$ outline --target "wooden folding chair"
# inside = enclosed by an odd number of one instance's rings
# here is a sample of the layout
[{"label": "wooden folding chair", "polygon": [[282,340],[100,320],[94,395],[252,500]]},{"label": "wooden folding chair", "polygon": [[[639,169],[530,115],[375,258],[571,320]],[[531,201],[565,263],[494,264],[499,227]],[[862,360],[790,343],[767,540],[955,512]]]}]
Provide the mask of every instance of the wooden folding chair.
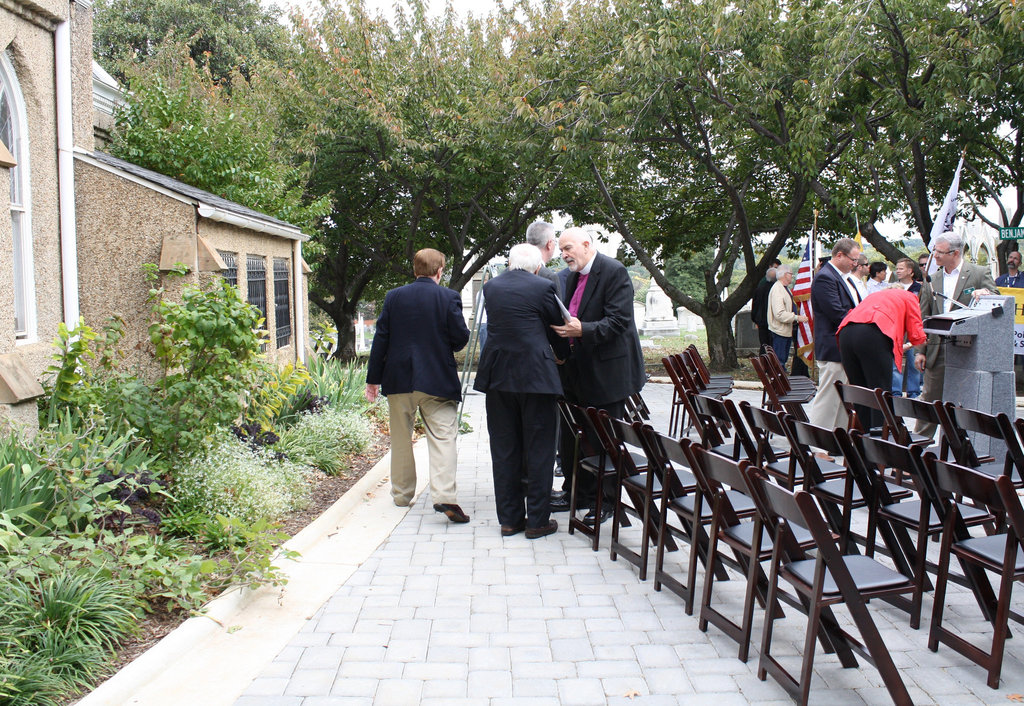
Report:
[{"label": "wooden folding chair", "polygon": [[[867,607],[867,600],[910,594],[915,588],[910,579],[868,557],[846,554],[840,551],[814,497],[806,491],[793,492],[764,480],[759,484],[773,530],[773,551],[771,557],[767,606],[776,605],[781,578],[789,583],[802,599],[808,619],[799,678],[793,677],[771,652],[775,615],[773,610],[766,610],[757,678],[764,680],[769,672],[802,706],[808,702],[812,679],[816,640],[820,640],[826,650],[834,650],[845,668],[857,667],[856,653],[876,667],[894,703],[899,705],[912,704],[911,698]],[[833,615],[831,605],[846,604],[863,642],[841,628]],[[794,526],[802,527],[810,533],[816,548],[813,558],[801,549],[794,533]]]},{"label": "wooden folding chair", "polygon": [[745,429],[738,430],[735,424],[738,418],[732,400],[689,394],[688,399],[695,418],[695,425],[700,435],[702,445],[708,450],[735,460],[745,457],[747,453],[739,434],[745,433]]},{"label": "wooden folding chair", "polygon": [[733,376],[726,374],[711,374],[709,369],[699,352],[698,348],[694,344],[690,344],[684,351],[684,355],[688,356],[692,367],[696,369],[701,378],[707,385],[718,386],[726,385],[732,388],[734,381]]},{"label": "wooden folding chair", "polygon": [[[772,478],[789,489],[795,489],[802,481],[802,470],[788,443],[788,433],[783,422],[784,412],[775,412],[755,407],[745,400],[739,402],[739,408],[753,439],[756,443],[756,455],[752,457],[748,454],[748,458],[754,458],[754,464]],[[785,442],[785,447],[781,446],[779,442]],[[836,466],[836,470],[841,470],[841,466]],[[773,444],[773,439],[780,440]]]},{"label": "wooden folding chair", "polygon": [[879,388],[873,389],[836,381],[835,385],[841,402],[849,417],[848,429],[864,432],[882,438],[889,438],[891,433],[888,424],[888,417],[883,409],[884,403],[881,396],[883,390]]},{"label": "wooden folding chair", "polygon": [[[869,522],[869,528],[879,523],[890,523],[913,567],[912,576],[915,587],[910,606],[910,628],[919,628],[923,593],[932,588],[927,576],[928,565],[927,558],[928,539],[941,533],[946,510],[946,498],[939,494],[925,469],[920,446],[904,446],[893,441],[874,438],[855,432],[850,436],[857,453],[851,453],[851,467],[862,484],[862,494],[873,496],[869,507],[873,517]],[[885,481],[885,469],[897,469],[906,476],[917,491],[915,496],[900,501],[893,498]],[[968,526],[993,522],[995,518],[983,509],[963,504],[959,509],[962,517]],[[912,543],[894,529],[901,527],[912,531],[916,539]],[[866,552],[870,557],[874,550],[874,533],[869,531],[869,542]]]},{"label": "wooden folding chair", "polygon": [[[651,462],[645,455],[642,467],[637,465],[634,455],[630,452],[632,448],[644,448],[642,437],[643,424],[639,422],[630,422],[609,417],[603,410],[599,413],[609,423],[616,442],[615,461],[618,473],[610,548],[610,557],[614,562],[620,554],[639,568],[640,581],[646,580],[649,554],[649,544],[654,543],[657,535],[658,519],[655,501],[660,498],[662,487],[657,473],[650,470]],[[633,509],[639,517],[641,524],[641,538],[639,551],[635,551],[620,542],[620,526],[627,510],[621,498],[624,492],[631,500]]]},{"label": "wooden folding chair", "polygon": [[[682,599],[686,613],[692,615],[694,606],[697,558],[706,563],[708,540],[703,528],[711,519],[711,512],[704,502],[698,488],[696,479],[692,472],[691,461],[685,450],[690,441],[685,439],[681,441],[661,434],[649,427],[645,427],[643,438],[648,455],[653,465],[656,459],[662,485],[654,582],[654,589],[660,591],[663,585]],[[670,516],[676,517],[679,521],[678,534],[687,539],[690,545],[686,583],[667,572],[664,566],[665,552],[673,550]],[[723,569],[721,577],[726,578]]]},{"label": "wooden folding chair", "polygon": [[[767,587],[767,578],[761,568],[761,562],[770,559],[772,542],[756,509],[756,500],[749,489],[746,475],[757,471],[745,461],[733,461],[691,444],[690,454],[709,492],[714,491],[706,575],[699,614],[699,628],[705,632],[710,622],[739,644],[738,658],[745,663],[749,654],[755,599],[764,604]],[[735,623],[711,604],[717,571],[723,562],[747,578],[740,624]],[[735,561],[727,560],[718,547],[722,543],[731,549]],[[781,607],[775,606],[776,610],[782,618]]]},{"label": "wooden folding chair", "polygon": [[779,383],[777,378],[768,368],[762,358],[756,357],[750,359],[753,368],[762,384],[767,400],[762,404],[772,411],[783,411],[802,421],[806,421],[807,417],[803,405],[813,399],[813,395],[794,393],[788,391]]},{"label": "wooden folding chair", "polygon": [[[963,446],[957,458],[957,462],[989,475],[1009,475],[1016,488],[1024,487],[1024,451],[1015,427],[1006,414],[1000,413],[994,415],[958,406],[951,402],[947,402],[945,407],[948,418],[955,428],[951,435],[961,438]],[[980,434],[1002,443],[1006,450],[1002,459],[981,456],[977,453],[968,433]]]},{"label": "wooden folding chair", "polygon": [[943,434],[941,445],[932,448],[933,439],[913,432],[906,424],[905,419],[912,419],[930,423],[942,429],[942,418],[944,411],[941,402],[928,402],[919,399],[892,395],[890,391],[883,391],[882,398],[884,403],[882,410],[887,417],[886,423],[890,433],[889,438],[894,441],[905,446],[912,445],[921,446],[923,451],[933,450],[940,458],[947,459],[949,444]]},{"label": "wooden folding chair", "polygon": [[596,480],[595,511],[599,519],[602,500],[602,490],[605,478],[617,472],[614,463],[608,455],[585,409],[561,398],[558,403],[563,423],[571,430],[574,438],[573,474],[570,490],[569,526],[568,533],[573,534],[578,530],[591,539],[593,552],[599,548],[601,522],[596,522],[592,528],[577,517],[579,498],[578,493],[579,473],[584,471],[594,475]]},{"label": "wooden folding chair", "polygon": [[670,436],[679,436],[685,434],[688,430],[687,420],[684,399],[687,389],[677,369],[677,361],[671,356],[662,357],[662,363],[669,377],[673,387],[673,397],[670,409],[670,415],[667,431]]},{"label": "wooden folding chair", "polygon": [[[937,651],[940,641],[985,669],[989,688],[998,689],[1009,619],[1024,625],[1024,617],[1010,608],[1013,583],[1024,579],[1024,555],[1021,551],[1024,534],[1024,509],[1008,474],[992,475],[957,464],[940,461],[928,454],[926,463],[939,490],[988,508],[1005,521],[1005,532],[973,538],[966,529],[960,506],[950,501],[944,524],[928,645],[930,650]],[[964,565],[971,565],[999,576],[999,587],[994,611],[985,616],[993,626],[992,646],[986,651],[965,639],[958,632],[943,626],[946,592],[949,579],[949,561],[953,555]]]},{"label": "wooden folding chair", "polygon": [[761,357],[765,365],[771,372],[782,390],[788,391],[789,394],[800,395],[809,395],[813,397],[817,390],[817,385],[807,376],[791,376],[785,371],[785,367],[778,357],[773,348],[766,347]]},{"label": "wooden folding chair", "polygon": [[[850,446],[848,432],[841,428],[830,430],[787,417],[783,419],[795,457],[803,469],[804,488],[821,500],[832,527],[839,535],[842,546],[851,550],[855,541],[867,545],[870,539],[866,536],[856,536],[852,530],[852,516],[854,510],[867,507],[871,498],[865,497],[850,471],[848,453]],[[819,449],[834,458],[843,457],[841,476],[829,472],[836,464],[816,455],[813,449]],[[911,495],[909,490],[890,484],[888,493],[895,498],[903,498]],[[899,550],[889,546],[895,557],[900,554]]]}]

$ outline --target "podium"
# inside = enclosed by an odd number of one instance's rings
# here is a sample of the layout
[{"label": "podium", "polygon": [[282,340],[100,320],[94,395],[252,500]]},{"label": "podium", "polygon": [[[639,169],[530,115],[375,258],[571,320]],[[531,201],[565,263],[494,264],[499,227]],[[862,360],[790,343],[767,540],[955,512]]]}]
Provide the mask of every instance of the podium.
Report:
[{"label": "podium", "polygon": [[[1014,337],[1015,298],[999,295],[988,295],[982,297],[969,308],[953,308],[950,312],[926,318],[923,323],[926,334],[937,334],[943,338],[942,344],[945,348],[945,370],[942,400],[990,414],[1006,413],[1012,421],[1015,414]],[[971,434],[971,440],[979,454],[1002,458],[1005,454],[1004,443]]]}]

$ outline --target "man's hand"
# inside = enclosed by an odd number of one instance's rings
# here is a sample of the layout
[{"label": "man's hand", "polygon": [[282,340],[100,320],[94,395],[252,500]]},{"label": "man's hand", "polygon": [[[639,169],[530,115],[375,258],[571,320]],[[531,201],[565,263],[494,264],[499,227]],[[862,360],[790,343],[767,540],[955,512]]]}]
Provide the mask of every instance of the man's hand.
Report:
[{"label": "man's hand", "polygon": [[918,353],[915,355],[914,364],[916,369],[923,372],[925,369],[926,359],[926,355],[922,353]]},{"label": "man's hand", "polygon": [[365,398],[370,404],[374,403],[378,398],[380,385],[375,385],[367,384],[365,388]]},{"label": "man's hand", "polygon": [[551,328],[562,338],[582,338],[582,325],[579,319],[575,317],[572,317],[569,323],[562,325],[552,325]]},{"label": "man's hand", "polygon": [[971,295],[975,301],[979,300],[981,296],[991,295],[992,293],[990,290],[984,288],[980,289],[975,289],[971,294]]}]

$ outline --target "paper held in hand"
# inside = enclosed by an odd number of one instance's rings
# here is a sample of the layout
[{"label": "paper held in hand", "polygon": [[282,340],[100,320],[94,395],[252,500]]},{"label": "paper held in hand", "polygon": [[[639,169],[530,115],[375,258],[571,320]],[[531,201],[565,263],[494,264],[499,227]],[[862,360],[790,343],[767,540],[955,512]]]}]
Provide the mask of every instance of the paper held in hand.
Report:
[{"label": "paper held in hand", "polygon": [[570,324],[572,317],[568,310],[563,303],[560,298],[556,296],[555,298],[561,312],[565,324]]}]

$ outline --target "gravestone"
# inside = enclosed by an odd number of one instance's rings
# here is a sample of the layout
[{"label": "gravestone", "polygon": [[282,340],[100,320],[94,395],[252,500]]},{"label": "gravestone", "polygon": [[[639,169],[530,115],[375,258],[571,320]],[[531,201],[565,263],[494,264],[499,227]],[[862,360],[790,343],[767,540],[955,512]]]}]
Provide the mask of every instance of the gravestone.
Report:
[{"label": "gravestone", "polygon": [[677,337],[680,333],[678,322],[674,314],[671,301],[656,282],[652,279],[647,295],[646,300],[644,324],[640,331],[641,335],[650,336]]}]

